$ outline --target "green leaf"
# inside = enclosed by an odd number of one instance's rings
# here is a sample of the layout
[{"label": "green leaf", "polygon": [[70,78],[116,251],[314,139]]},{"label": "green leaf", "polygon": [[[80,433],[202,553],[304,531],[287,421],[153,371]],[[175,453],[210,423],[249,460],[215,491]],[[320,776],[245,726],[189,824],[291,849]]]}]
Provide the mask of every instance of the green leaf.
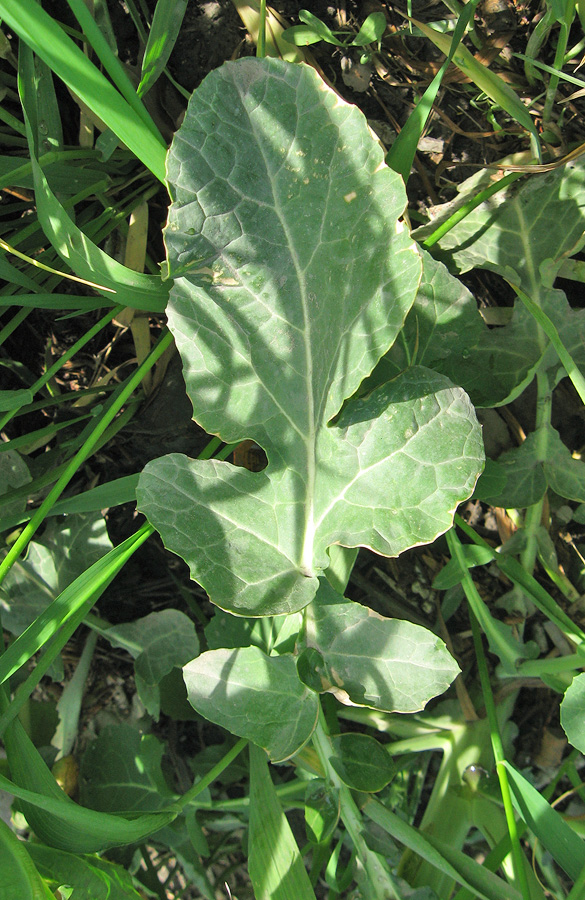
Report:
[{"label": "green leaf", "polygon": [[424,365],[444,374],[467,391],[476,406],[485,407],[499,406],[518,395],[531,380],[546,349],[539,337],[534,321],[520,302],[515,305],[510,323],[505,326],[488,329],[477,308],[476,300],[463,284],[451,275],[445,266],[421,249],[423,261],[423,275],[415,301],[407,317],[401,341],[396,342],[364,384],[369,389],[392,378],[414,363]]},{"label": "green leaf", "polygon": [[131,818],[112,816],[77,805],[62,791],[21,725],[17,718],[7,728],[3,738],[14,782],[0,776],[0,787],[18,798],[20,807],[36,836],[45,843],[53,847],[71,852],[90,853],[125,844],[138,843],[176,818],[179,808],[172,805]]},{"label": "green leaf", "polygon": [[320,691],[331,692],[346,704],[369,707],[390,712],[412,712],[422,709],[429,699],[444,692],[459,672],[459,668],[442,641],[426,629],[406,621],[386,618],[359,604],[342,598],[322,579],[316,602],[305,612],[305,636],[311,681],[302,667],[307,658],[302,653],[299,662],[299,676],[314,688],[318,682]]},{"label": "green leaf", "polygon": [[471,890],[474,897],[479,897],[483,900],[522,900],[519,891],[455,847],[441,841],[431,833],[424,833],[410,825],[399,816],[387,809],[375,799],[370,799],[364,808],[365,814],[396,839],[432,865],[436,869]]},{"label": "green leaf", "polygon": [[64,31],[34,0],[21,0],[17,5],[8,0],[0,0],[0,15],[5,23],[96,113],[151,170],[160,180],[164,182],[164,145],[154,126],[150,127],[147,115],[140,115],[123,98],[108,80]]},{"label": "green leaf", "polygon": [[525,441],[520,446],[501,455],[498,460],[500,471],[507,478],[504,486],[495,493],[485,497],[486,501],[495,506],[526,508],[541,499],[549,486],[560,496],[580,502],[585,502],[585,463],[573,457],[555,429],[548,424],[529,434]]},{"label": "green leaf", "polygon": [[466,47],[460,44],[452,52],[452,45],[454,39],[415,19],[410,20],[447,56],[451,54],[454,63],[476,86],[503,109],[530,133],[533,152],[536,156],[540,156],[540,148],[534,123],[526,107],[510,85],[494,72],[474,57]]},{"label": "green leaf", "polygon": [[33,402],[33,395],[31,391],[26,389],[18,389],[20,390],[0,391],[0,411],[3,412],[9,411],[15,409],[19,409],[26,404]]},{"label": "green leaf", "polygon": [[307,838],[312,844],[327,843],[334,834],[339,819],[340,809],[340,803],[339,790],[335,788],[328,782],[321,778],[315,778],[308,781],[305,796],[305,825]]},{"label": "green leaf", "polygon": [[381,39],[386,29],[387,25],[386,17],[383,12],[373,12],[365,20],[358,33],[350,43],[354,46],[364,46],[371,43],[378,43]]},{"label": "green leaf", "polygon": [[[96,856],[85,856],[72,854],[36,843],[28,843],[27,848],[40,873],[55,886],[66,884],[71,885],[74,889],[71,900],[87,898],[94,900],[138,900],[141,896],[133,885],[132,878],[125,869],[114,863]],[[15,894],[9,900],[14,900]]]},{"label": "green leaf", "polygon": [[267,452],[268,467],[257,474],[217,461],[193,461],[175,454],[150,463],[141,476],[137,493],[139,505],[170,548],[188,562],[193,578],[201,583],[218,607],[243,615],[276,615],[301,609],[313,599],[330,544],[371,547],[376,552],[395,556],[411,545],[431,541],[450,526],[454,507],[471,493],[483,459],[480,433],[468,397],[443,377],[424,369],[414,369],[365,398],[345,403],[397,337],[414,298],[420,273],[420,257],[398,220],[406,201],[400,177],[383,165],[382,153],[360,112],[326,88],[312,69],[272,59],[244,59],[212,72],[195,93],[169,155],[168,169],[173,201],[166,233],[170,273],[175,279],[168,310],[169,324],[183,358],[186,385],[198,423],[227,442],[253,437]]},{"label": "green leaf", "polygon": [[153,735],[141,735],[137,729],[125,722],[105,727],[87,749],[81,761],[80,771],[81,779],[81,797],[84,803],[99,811],[111,813],[134,811],[156,811],[162,809],[174,795],[167,786],[161,768],[164,745]]},{"label": "green leaf", "polygon": [[148,712],[157,721],[160,711],[160,696],[159,685],[163,678],[175,667],[181,667],[199,653],[199,644],[194,625],[184,613],[174,609],[166,609],[155,612],[135,621],[109,628],[102,633],[112,645],[121,647],[129,651],[135,659],[135,674],[137,691]]},{"label": "green leaf", "polygon": [[36,868],[28,852],[31,845],[19,840],[14,832],[0,818],[0,900],[54,900],[53,895],[48,888]]},{"label": "green leaf", "polygon": [[264,751],[250,744],[250,814],[249,837],[249,861],[248,866],[256,900],[315,900],[315,896],[297,844],[280,804],[271,779]]},{"label": "green leaf", "polygon": [[273,762],[280,762],[294,755],[309,739],[316,725],[318,714],[318,697],[299,681],[293,656],[289,654],[269,657],[256,647],[212,650],[204,653],[183,667],[189,702],[201,715],[231,732],[247,739],[264,748]]},{"label": "green leaf", "polygon": [[585,673],[581,673],[573,678],[571,685],[566,690],[561,706],[561,725],[565,732],[570,743],[581,753],[585,752]]},{"label": "green leaf", "polygon": [[[38,131],[42,118],[42,111],[38,108],[37,95],[37,82],[43,73],[40,63],[35,67],[32,55],[24,44],[19,52],[19,83],[33,173],[38,218],[45,234],[58,254],[71,268],[76,275],[103,286],[103,292],[112,303],[117,303],[151,311],[161,311],[166,301],[167,290],[160,277],[135,272],[118,262],[90,240],[73,221],[50,187],[38,159]],[[40,7],[33,3],[40,14],[46,15]],[[81,58],[90,64],[86,56],[79,51]],[[45,77],[51,77],[47,69]]]},{"label": "green leaf", "polygon": [[337,46],[345,46],[333,33],[326,24],[306,9],[299,10],[299,18],[301,22],[310,27],[313,31],[320,39]]},{"label": "green leaf", "polygon": [[149,32],[147,44],[142,62],[141,80],[137,90],[138,96],[143,96],[153,85],[163,71],[178,37],[187,7],[188,0],[158,0]]},{"label": "green leaf", "polygon": [[314,30],[310,25],[301,24],[285,29],[282,34],[282,38],[286,41],[301,47],[310,45],[319,42],[323,39],[321,35]]},{"label": "green leaf", "polygon": [[506,759],[503,763],[506,768],[515,809],[553,858],[572,879],[577,879],[585,865],[585,845],[581,838],[572,830],[562,817],[530,783]]},{"label": "green leaf", "polygon": [[392,780],[396,773],[396,768],[390,756],[377,741],[369,735],[357,733],[348,733],[332,737],[332,743],[335,755],[330,758],[331,765],[344,783],[354,790],[371,793],[378,792]]}]

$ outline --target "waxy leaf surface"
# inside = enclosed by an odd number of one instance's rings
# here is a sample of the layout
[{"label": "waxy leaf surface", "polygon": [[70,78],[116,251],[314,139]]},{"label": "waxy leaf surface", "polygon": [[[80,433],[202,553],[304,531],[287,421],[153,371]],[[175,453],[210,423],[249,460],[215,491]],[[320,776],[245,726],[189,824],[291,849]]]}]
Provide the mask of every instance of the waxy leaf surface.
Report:
[{"label": "waxy leaf surface", "polygon": [[182,668],[189,701],[201,715],[231,732],[249,740],[266,750],[273,762],[279,762],[290,757],[304,745],[314,730],[318,715],[318,696],[299,681],[293,655],[268,656],[256,647],[212,650],[204,653]]},{"label": "waxy leaf surface", "polygon": [[169,548],[187,560],[192,574],[219,607],[241,615],[276,615],[302,609],[314,598],[330,545],[367,546],[388,556],[433,539],[450,526],[455,505],[470,494],[484,458],[479,430],[467,395],[427,369],[413,369],[360,401],[345,404],[398,336],[415,295],[422,269],[419,254],[399,221],[406,201],[401,179],[384,165],[382,152],[361,113],[327,88],[312,69],[272,59],[245,59],[212,72],[195,93],[168,156],[168,178],[173,202],[166,231],[169,273],[174,280],[167,316],[183,361],[186,384],[197,422],[229,443],[252,437],[266,450],[268,466],[257,474],[220,462],[191,460],[175,454],[150,462],[141,476],[137,493],[139,504]]},{"label": "waxy leaf surface", "polygon": [[340,597],[329,585],[325,579],[321,579],[318,599],[305,614],[304,650],[298,660],[298,675],[314,690],[330,692],[341,702],[349,705],[364,706],[390,712],[414,712],[423,708],[429,699],[445,691],[459,672],[459,667],[441,640],[425,628],[402,620],[386,618],[359,604]]}]

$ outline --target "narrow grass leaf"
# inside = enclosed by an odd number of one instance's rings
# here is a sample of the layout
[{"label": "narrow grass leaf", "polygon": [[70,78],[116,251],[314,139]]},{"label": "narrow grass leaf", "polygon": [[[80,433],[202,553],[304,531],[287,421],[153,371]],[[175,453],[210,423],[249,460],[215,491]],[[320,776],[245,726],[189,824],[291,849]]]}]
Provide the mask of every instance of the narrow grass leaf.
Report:
[{"label": "narrow grass leaf", "polygon": [[[540,161],[541,154],[537,131],[526,107],[512,88],[495,73],[481,63],[463,46],[459,45],[453,53],[452,58],[456,66],[482,91],[495,103],[508,113],[515,121],[528,131],[531,137],[531,145],[533,153]],[[415,19],[410,20],[447,56],[451,50],[452,38]]]},{"label": "narrow grass leaf", "polygon": [[109,127],[161,182],[165,182],[165,147],[161,136],[157,137],[98,69],[90,61],[50,15],[33,0],[21,0],[16,4],[10,0],[0,0],[0,17],[65,83]]},{"label": "narrow grass leaf", "polygon": [[504,760],[503,764],[506,768],[515,809],[541,843],[548,851],[559,866],[573,879],[577,879],[585,865],[585,843],[571,828],[562,817],[547,801],[509,761]]},{"label": "narrow grass leaf", "polygon": [[76,611],[94,593],[98,590],[101,584],[118,572],[133,553],[150,535],[151,529],[145,525],[142,529],[109,552],[73,581],[0,656],[0,685],[4,682],[32,657],[45,643]]},{"label": "narrow grass leaf", "polygon": [[296,842],[276,794],[270,775],[265,752],[250,744],[250,814],[249,837],[249,872],[254,888],[255,900],[315,900],[315,895]]},{"label": "narrow grass leaf", "polygon": [[33,169],[38,217],[43,230],[62,259],[69,264],[78,277],[98,282],[118,303],[140,309],[163,312],[169,292],[160,278],[135,272],[119,263],[98,247],[76,226],[49,186],[38,160],[36,135],[39,118],[42,114],[38,109],[35,86],[37,78],[32,53],[25,47],[21,48],[19,59],[19,88],[26,122],[30,156]]},{"label": "narrow grass leaf", "polygon": [[141,79],[137,90],[138,96],[143,96],[149,91],[163,71],[169,58],[178,36],[187,7],[188,0],[158,0],[155,10],[142,63]]},{"label": "narrow grass leaf", "polygon": [[47,887],[37,870],[27,850],[27,846],[0,818],[0,900],[54,900],[54,895]]},{"label": "narrow grass leaf", "polygon": [[440,840],[430,833],[424,833],[415,828],[374,799],[370,799],[363,809],[365,814],[395,839],[407,847],[438,870],[472,891],[474,897],[479,897],[483,900],[522,900],[520,893],[514,888],[459,850]]},{"label": "narrow grass leaf", "polygon": [[144,124],[160,143],[163,143],[163,139],[150,115],[142,102],[129,77],[126,70],[110,46],[108,41],[97,24],[84,0],[67,0],[77,19],[83,31],[84,35],[117,88],[132,109]]},{"label": "narrow grass leaf", "polygon": [[438,93],[444,74],[452,60],[453,56],[463,37],[467,26],[474,12],[479,0],[472,0],[465,5],[459,16],[447,57],[445,61],[419,100],[389,151],[386,157],[386,163],[401,175],[406,183],[410,173],[418,144]]}]

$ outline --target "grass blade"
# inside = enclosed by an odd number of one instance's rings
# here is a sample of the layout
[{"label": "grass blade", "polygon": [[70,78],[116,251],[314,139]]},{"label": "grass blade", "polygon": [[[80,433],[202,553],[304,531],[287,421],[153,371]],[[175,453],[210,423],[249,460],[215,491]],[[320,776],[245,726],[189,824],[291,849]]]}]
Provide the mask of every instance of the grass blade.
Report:
[{"label": "grass blade", "polygon": [[139,96],[144,96],[154,84],[164,70],[178,36],[187,7],[187,0],[158,0],[154,13],[142,64],[141,80],[137,90]]},{"label": "grass blade", "polygon": [[460,15],[452,38],[451,45],[446,59],[416,105],[386,157],[386,163],[401,175],[406,183],[412,167],[418,143],[421,137],[434,103],[444,75],[463,36],[466,28],[473,15],[479,0],[471,0],[464,8]]},{"label": "grass blade", "polygon": [[116,301],[128,306],[161,312],[166,304],[168,290],[160,278],[138,273],[120,264],[94,244],[73,222],[51,189],[38,162],[37,140],[39,117],[36,89],[37,76],[31,51],[25,46],[21,48],[19,63],[19,89],[24,112],[35,187],[38,217],[44,232],[61,258],[70,265],[79,277],[94,281],[99,280],[100,285],[115,293]]},{"label": "grass blade", "polygon": [[578,879],[585,865],[585,843],[570,827],[556,810],[552,808],[544,798],[508,761],[504,761],[512,794],[512,798],[515,808],[535,835],[556,861],[571,878]]},{"label": "grass blade", "polygon": [[[476,60],[469,50],[460,45],[456,49],[452,55],[453,62],[474,84],[512,117],[519,124],[528,131],[531,136],[531,145],[533,154],[541,161],[541,154],[537,131],[531,118],[526,108],[512,88],[496,74]],[[415,19],[410,19],[446,56],[451,52],[452,38]]]},{"label": "grass blade", "polygon": [[0,0],[0,15],[4,21],[49,67],[104,122],[163,184],[165,180],[165,158],[166,150],[162,137],[156,136],[121,95],[47,13],[33,0],[19,0],[18,4],[10,0]]},{"label": "grass blade", "polygon": [[256,900],[315,900],[315,895],[296,842],[278,799],[270,776],[265,751],[250,743],[250,819],[249,842],[249,872],[253,883]]}]

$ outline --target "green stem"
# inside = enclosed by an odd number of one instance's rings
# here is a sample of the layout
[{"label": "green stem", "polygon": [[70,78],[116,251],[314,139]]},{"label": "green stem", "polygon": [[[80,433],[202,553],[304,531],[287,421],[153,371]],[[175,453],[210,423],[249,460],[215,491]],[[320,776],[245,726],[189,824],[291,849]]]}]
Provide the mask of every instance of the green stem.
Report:
[{"label": "green stem", "polygon": [[248,744],[247,740],[241,738],[204,777],[197,782],[183,795],[176,802],[175,804],[181,811],[200,794],[204,790],[223,772]]},{"label": "green stem", "polygon": [[334,753],[322,708],[320,706],[318,723],[312,737],[312,742],[318,755],[327,779],[339,792],[340,800],[340,815],[356,851],[359,860],[369,881],[370,891],[367,895],[370,900],[401,900],[393,878],[383,865],[377,854],[371,851],[365,840],[362,817],[349,788],[341,780],[335,771],[330,761]]},{"label": "green stem", "polygon": [[[478,668],[487,715],[489,720],[492,746],[500,787],[508,830],[510,837],[515,878],[524,900],[530,900],[530,892],[526,872],[526,861],[520,844],[517,827],[506,770],[504,765],[505,755],[498,724],[497,715],[478,622],[470,609],[469,613]],[[471,580],[471,576],[467,573],[466,578]]]},{"label": "green stem", "polygon": [[260,0],[260,14],[258,35],[257,48],[257,58],[264,58],[266,55],[266,0]]},{"label": "green stem", "polygon": [[422,240],[422,245],[428,249],[440,240],[448,232],[467,216],[476,208],[492,196],[505,188],[511,183],[515,181],[526,173],[520,173],[514,172],[505,176],[471,198],[458,209],[444,222],[440,225],[426,238]]}]

